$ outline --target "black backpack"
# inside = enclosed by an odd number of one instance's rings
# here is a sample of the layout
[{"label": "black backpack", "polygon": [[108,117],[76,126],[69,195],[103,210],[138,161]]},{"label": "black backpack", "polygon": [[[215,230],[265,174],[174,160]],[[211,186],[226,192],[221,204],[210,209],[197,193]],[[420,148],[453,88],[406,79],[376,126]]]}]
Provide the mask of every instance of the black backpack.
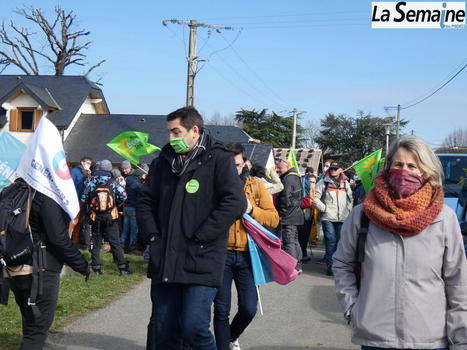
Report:
[{"label": "black backpack", "polygon": [[4,280],[4,274],[11,278],[11,271],[22,268],[26,264],[32,266],[32,279],[31,292],[28,301],[28,305],[32,307],[33,314],[37,317],[41,314],[35,304],[36,296],[42,294],[42,273],[45,268],[45,246],[39,237],[34,237],[29,224],[29,218],[32,204],[36,191],[33,189],[21,179],[17,179],[14,183],[3,189],[0,194],[0,288],[0,303],[6,305],[8,301],[7,284]]},{"label": "black backpack", "polygon": [[34,242],[29,224],[29,217],[32,201],[36,192],[23,181],[18,180],[9,186],[3,189],[0,195],[0,261],[2,265],[10,267],[25,264],[31,264]]},{"label": "black backpack", "polygon": [[362,209],[362,214],[360,224],[360,229],[358,233],[356,252],[355,260],[356,262],[354,271],[356,276],[357,282],[357,288],[360,289],[361,275],[362,271],[361,267],[365,257],[365,246],[368,232],[369,224],[369,219]]}]

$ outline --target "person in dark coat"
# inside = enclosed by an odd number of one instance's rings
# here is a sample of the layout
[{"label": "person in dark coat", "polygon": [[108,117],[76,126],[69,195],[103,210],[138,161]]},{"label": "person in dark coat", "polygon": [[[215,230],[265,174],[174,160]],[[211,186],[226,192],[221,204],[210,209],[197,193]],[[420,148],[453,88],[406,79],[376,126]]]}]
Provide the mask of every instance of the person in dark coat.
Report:
[{"label": "person in dark coat", "polygon": [[[43,288],[42,294],[37,296],[36,305],[40,312],[40,317],[34,316],[32,308],[28,304],[28,299],[30,295],[32,280],[32,274],[21,274],[21,270],[15,273],[11,271],[12,276],[9,282],[10,287],[14,294],[22,315],[23,335],[20,350],[38,350],[42,349],[47,338],[49,328],[53,323],[58,297],[60,278],[60,273],[64,263],[68,265],[75,271],[85,276],[85,282],[88,278],[90,270],[87,261],[70,239],[68,233],[70,218],[60,206],[53,200],[41,193],[36,192],[31,207],[31,211],[29,220],[33,237],[41,237],[46,249],[45,270],[42,274]],[[24,265],[23,269],[30,265]]]},{"label": "person in dark coat", "polygon": [[167,115],[170,143],[164,146],[159,156],[152,163],[145,183],[140,192],[136,209],[139,232],[144,241],[150,243],[150,260],[148,266],[148,277],[152,278],[151,295],[153,308],[148,330],[148,349],[181,349],[183,339],[194,349],[216,350],[214,338],[210,331],[211,305],[221,284],[224,268],[229,227],[245,212],[247,205],[242,182],[238,176],[232,156],[223,144],[210,137],[203,129],[203,119],[194,107],[184,107]]},{"label": "person in dark coat", "polygon": [[281,160],[278,165],[281,181],[284,187],[284,189],[277,195],[276,205],[280,218],[280,222],[282,230],[282,236],[283,250],[285,251],[298,260],[297,269],[300,273],[302,270],[300,261],[302,258],[302,251],[298,239],[298,226],[303,225],[304,223],[304,219],[303,212],[301,208],[301,197],[302,189],[300,176],[287,160]]},{"label": "person in dark coat", "polygon": [[[84,190],[84,183],[86,179],[90,176],[91,172],[90,168],[92,163],[92,159],[88,156],[84,156],[80,161],[80,165],[76,166],[69,171],[71,175],[74,183],[78,198],[81,198],[82,194]],[[84,203],[80,202],[80,211],[78,215],[78,221],[74,227],[72,235],[72,241],[75,243],[83,242],[85,241],[84,237],[81,237],[82,228],[84,221],[86,210]]]},{"label": "person in dark coat", "polygon": [[120,242],[123,248],[127,243],[127,239],[129,242],[128,252],[135,254],[142,254],[137,248],[138,238],[138,229],[136,221],[136,205],[138,196],[142,186],[142,183],[138,177],[145,175],[141,169],[136,169],[130,173],[132,174],[126,177],[126,184],[125,189],[127,194],[127,198],[123,210],[123,226],[120,237]]}]

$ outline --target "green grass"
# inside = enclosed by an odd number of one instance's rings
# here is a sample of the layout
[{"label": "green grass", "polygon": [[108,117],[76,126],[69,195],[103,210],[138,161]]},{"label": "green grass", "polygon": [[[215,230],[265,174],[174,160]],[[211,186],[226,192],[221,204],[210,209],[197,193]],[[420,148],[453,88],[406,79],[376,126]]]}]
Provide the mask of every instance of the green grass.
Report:
[{"label": "green grass", "polygon": [[[105,306],[132,288],[146,277],[146,265],[144,265],[142,257],[127,255],[126,257],[130,264],[130,268],[134,273],[133,275],[120,277],[118,269],[112,258],[112,254],[102,253],[101,255],[103,275],[99,276],[91,272],[91,275],[87,283],[84,282],[84,277],[78,273],[74,273],[70,276],[61,279],[59,297],[54,320],[51,331],[55,330],[69,323],[77,317]],[[19,309],[15,302],[14,296],[10,290],[9,305],[6,307],[0,304],[0,349],[5,350],[13,350],[18,349],[21,342],[22,333],[21,316]],[[82,252],[90,262],[90,254],[86,251]]]}]

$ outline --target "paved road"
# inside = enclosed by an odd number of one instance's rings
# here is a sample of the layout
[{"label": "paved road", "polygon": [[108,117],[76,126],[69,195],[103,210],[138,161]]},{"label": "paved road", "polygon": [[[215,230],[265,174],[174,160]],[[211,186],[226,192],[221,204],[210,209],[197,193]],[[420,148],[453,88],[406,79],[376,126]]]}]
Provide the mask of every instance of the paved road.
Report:
[{"label": "paved road", "polygon": [[[258,313],[253,322],[240,338],[240,345],[243,350],[293,350],[306,349],[343,350],[360,349],[350,343],[350,330],[344,321],[335,296],[333,279],[324,275],[325,265],[316,263],[323,257],[323,249],[316,249],[312,260],[304,266],[304,272],[289,286],[281,286],[273,283],[260,287],[264,316]],[[78,320],[50,336],[45,350],[108,350],[145,350],[146,329],[151,307],[149,296],[150,282],[146,280],[124,296],[107,307]]]}]

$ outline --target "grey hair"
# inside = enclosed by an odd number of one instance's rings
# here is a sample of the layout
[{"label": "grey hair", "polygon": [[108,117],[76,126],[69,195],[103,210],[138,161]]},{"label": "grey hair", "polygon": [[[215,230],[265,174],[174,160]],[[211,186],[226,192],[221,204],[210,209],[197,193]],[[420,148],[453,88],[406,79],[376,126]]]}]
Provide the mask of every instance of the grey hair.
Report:
[{"label": "grey hair", "polygon": [[421,139],[415,136],[410,135],[401,137],[393,141],[389,147],[384,166],[383,171],[387,179],[393,162],[393,157],[399,148],[403,148],[413,154],[417,163],[418,167],[422,170],[424,178],[431,183],[434,188],[442,187],[442,181],[444,176],[442,166],[439,159],[428,144]]}]

